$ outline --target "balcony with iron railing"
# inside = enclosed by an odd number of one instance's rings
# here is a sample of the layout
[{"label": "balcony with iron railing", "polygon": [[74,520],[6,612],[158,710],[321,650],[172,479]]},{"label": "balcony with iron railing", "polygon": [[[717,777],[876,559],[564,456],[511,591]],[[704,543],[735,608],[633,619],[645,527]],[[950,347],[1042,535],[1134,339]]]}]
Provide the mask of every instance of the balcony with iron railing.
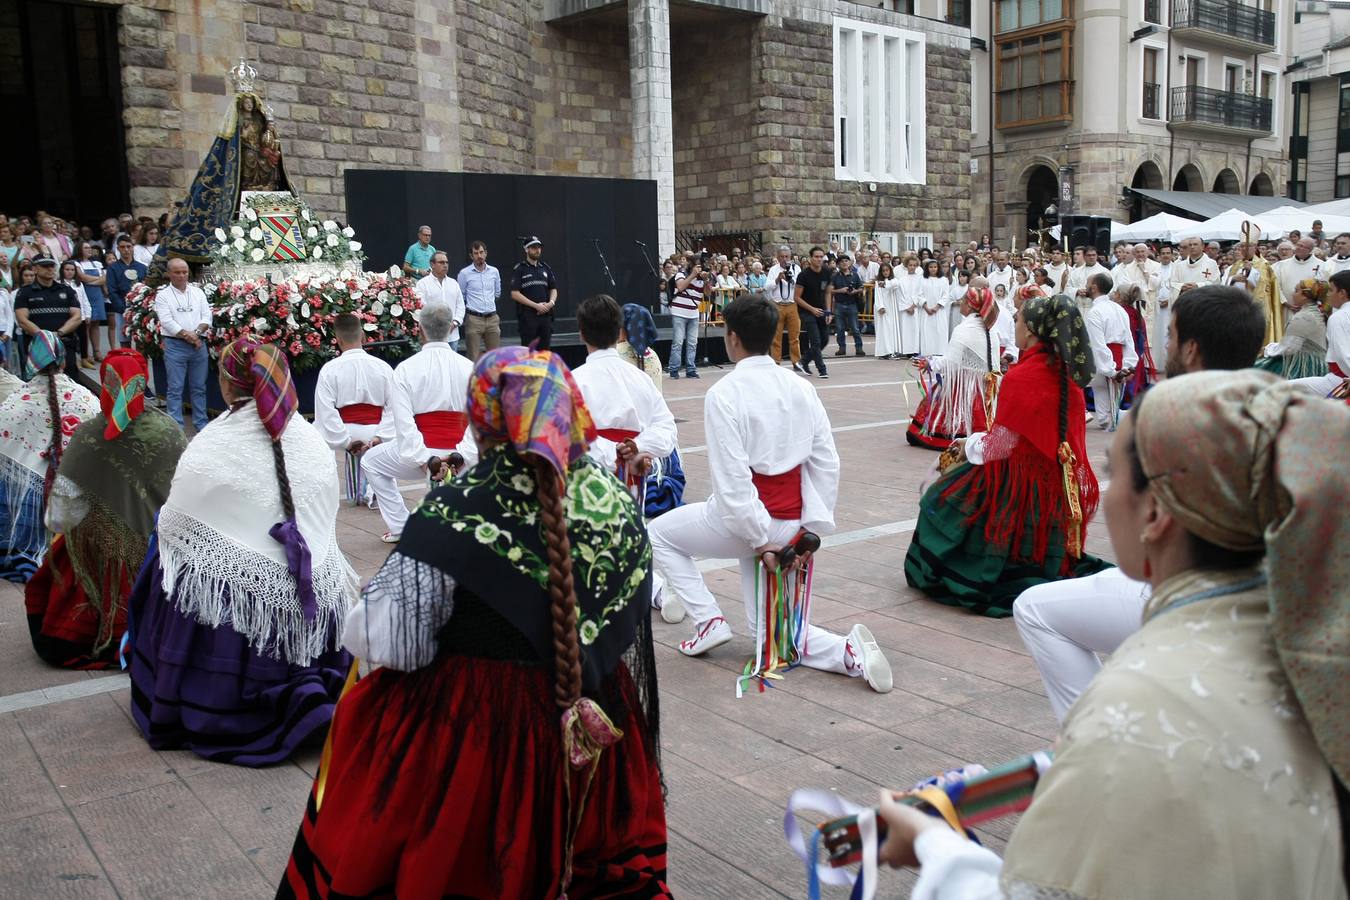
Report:
[{"label": "balcony with iron railing", "polygon": [[1142,96],[1142,117],[1146,119],[1162,120],[1162,93],[1160,84],[1144,82]]},{"label": "balcony with iron railing", "polygon": [[1274,13],[1234,0],[1171,0],[1171,27],[1173,35],[1184,40],[1192,40],[1250,52],[1265,52],[1274,48],[1276,40],[1276,17]]},{"label": "balcony with iron railing", "polygon": [[1242,140],[1272,133],[1273,100],[1259,96],[1196,86],[1180,86],[1171,89],[1168,116],[1169,127],[1174,131],[1190,130]]}]

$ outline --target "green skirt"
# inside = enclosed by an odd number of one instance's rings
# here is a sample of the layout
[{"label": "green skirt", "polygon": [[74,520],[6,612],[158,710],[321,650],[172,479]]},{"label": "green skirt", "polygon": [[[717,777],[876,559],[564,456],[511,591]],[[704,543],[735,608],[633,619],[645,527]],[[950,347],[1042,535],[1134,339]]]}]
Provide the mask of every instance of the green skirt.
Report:
[{"label": "green skirt", "polygon": [[917,523],[905,562],[906,582],[941,603],[963,607],[991,617],[1011,616],[1013,602],[1025,589],[1051,581],[1093,574],[1113,566],[1109,563],[1085,554],[1077,559],[1067,558],[1063,529],[1053,527],[1044,560],[1040,564],[1030,560],[1036,522],[1028,519],[1014,543],[1020,551],[1014,556],[1012,546],[1001,549],[986,542],[981,522],[968,523],[968,510],[977,506],[976,498],[955,494],[943,499],[942,493],[971,466],[963,462],[934,483],[922,497]]},{"label": "green skirt", "polygon": [[1270,357],[1263,357],[1255,363],[1255,367],[1288,380],[1309,377],[1318,377],[1326,375],[1328,371],[1325,354],[1297,353]]}]

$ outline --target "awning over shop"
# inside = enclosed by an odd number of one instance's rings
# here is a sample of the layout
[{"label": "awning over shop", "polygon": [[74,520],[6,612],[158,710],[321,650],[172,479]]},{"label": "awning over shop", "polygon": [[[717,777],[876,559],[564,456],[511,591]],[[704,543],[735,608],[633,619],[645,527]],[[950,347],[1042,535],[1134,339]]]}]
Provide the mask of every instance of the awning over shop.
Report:
[{"label": "awning over shop", "polygon": [[1299,207],[1305,205],[1287,198],[1251,195],[1130,188],[1131,192],[1159,205],[1182,214],[1208,219],[1232,209],[1253,215],[1284,206]]}]

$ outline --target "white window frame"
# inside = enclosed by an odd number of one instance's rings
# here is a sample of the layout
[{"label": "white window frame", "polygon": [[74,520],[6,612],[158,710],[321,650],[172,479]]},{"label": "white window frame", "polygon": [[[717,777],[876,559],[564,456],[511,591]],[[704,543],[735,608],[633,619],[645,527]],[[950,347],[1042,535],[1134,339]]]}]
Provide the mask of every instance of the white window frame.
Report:
[{"label": "white window frame", "polygon": [[[1167,51],[1166,44],[1141,41],[1139,61],[1139,107],[1137,111],[1140,121],[1147,123],[1166,123],[1169,115],[1169,86],[1167,82]],[[1154,50],[1158,55],[1158,72],[1160,91],[1157,118],[1149,118],[1144,115],[1143,92],[1143,77],[1145,70],[1144,60],[1146,55],[1145,50]]]},{"label": "white window frame", "polygon": [[927,247],[930,251],[934,250],[934,242],[932,233],[906,232],[904,235],[904,253],[916,253],[921,249]]},{"label": "white window frame", "polygon": [[[833,116],[835,177],[839,181],[926,184],[926,132],[924,111],[926,91],[926,36],[920,32],[844,18],[833,18]],[[881,120],[866,122],[864,111],[870,108]],[[865,45],[872,48],[870,54],[864,52]]]},{"label": "white window frame", "polygon": [[855,243],[862,248],[869,241],[875,241],[879,249],[895,255],[900,242],[900,235],[895,232],[828,232],[827,242],[837,242],[843,250],[852,253]]}]

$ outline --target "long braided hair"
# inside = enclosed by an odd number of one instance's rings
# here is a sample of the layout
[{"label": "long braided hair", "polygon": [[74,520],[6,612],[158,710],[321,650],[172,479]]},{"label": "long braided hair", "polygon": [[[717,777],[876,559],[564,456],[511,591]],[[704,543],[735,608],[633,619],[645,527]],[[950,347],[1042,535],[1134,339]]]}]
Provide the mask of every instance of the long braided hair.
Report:
[{"label": "long braided hair", "polygon": [[541,521],[547,533],[548,585],[555,657],[555,702],[560,709],[570,708],[581,696],[582,682],[579,644],[577,630],[577,607],[570,545],[562,501],[559,476],[551,463],[542,457],[532,457],[535,472],[536,492],[540,507]]},{"label": "long braided hair", "polygon": [[50,494],[60,462],[62,453],[62,420],[56,381],[56,376],[60,369],[59,363],[53,363],[45,368],[39,373],[47,376],[47,395],[52,424],[49,443],[46,472],[44,478],[43,498],[45,502]]}]

